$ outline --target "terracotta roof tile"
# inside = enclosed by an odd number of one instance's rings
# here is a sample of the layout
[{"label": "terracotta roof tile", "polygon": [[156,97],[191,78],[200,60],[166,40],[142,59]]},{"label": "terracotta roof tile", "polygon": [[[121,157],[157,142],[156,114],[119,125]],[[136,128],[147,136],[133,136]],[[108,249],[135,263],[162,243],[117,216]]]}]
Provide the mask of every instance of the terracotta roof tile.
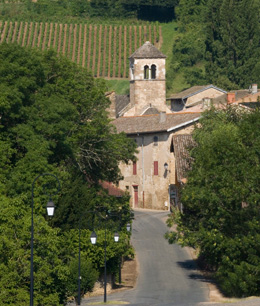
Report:
[{"label": "terracotta roof tile", "polygon": [[115,186],[110,182],[104,181],[105,182],[100,182],[101,186],[108,191],[108,193],[110,196],[121,197],[124,195],[124,191],[121,189]]}]

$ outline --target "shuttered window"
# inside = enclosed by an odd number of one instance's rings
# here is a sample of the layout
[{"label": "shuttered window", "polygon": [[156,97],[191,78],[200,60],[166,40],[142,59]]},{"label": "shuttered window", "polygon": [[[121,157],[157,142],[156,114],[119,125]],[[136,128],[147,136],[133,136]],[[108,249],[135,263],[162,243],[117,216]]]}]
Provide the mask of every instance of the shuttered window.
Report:
[{"label": "shuttered window", "polygon": [[137,166],[136,162],[133,162],[133,175],[136,175],[137,173]]},{"label": "shuttered window", "polygon": [[158,161],[154,161],[154,175],[158,175]]}]

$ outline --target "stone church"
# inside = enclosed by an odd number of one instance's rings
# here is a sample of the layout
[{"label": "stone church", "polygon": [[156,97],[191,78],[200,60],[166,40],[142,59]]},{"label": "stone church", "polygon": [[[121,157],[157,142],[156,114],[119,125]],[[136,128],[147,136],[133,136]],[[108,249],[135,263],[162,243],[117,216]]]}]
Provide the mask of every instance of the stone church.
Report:
[{"label": "stone church", "polygon": [[130,203],[131,207],[136,208],[158,209],[169,210],[171,205],[175,205],[178,201],[178,184],[175,160],[174,135],[190,134],[193,129],[194,123],[198,121],[200,117],[200,112],[183,112],[173,113],[170,108],[166,103],[166,91],[165,66],[166,56],[162,53],[153,45],[148,41],[130,56],[130,96],[125,96],[112,94],[110,97],[111,101],[110,116],[114,118],[113,122],[118,132],[124,132],[136,142],[138,148],[137,161],[127,165],[121,164],[121,169],[124,179],[119,183],[119,187],[124,190],[128,191],[131,197]]}]

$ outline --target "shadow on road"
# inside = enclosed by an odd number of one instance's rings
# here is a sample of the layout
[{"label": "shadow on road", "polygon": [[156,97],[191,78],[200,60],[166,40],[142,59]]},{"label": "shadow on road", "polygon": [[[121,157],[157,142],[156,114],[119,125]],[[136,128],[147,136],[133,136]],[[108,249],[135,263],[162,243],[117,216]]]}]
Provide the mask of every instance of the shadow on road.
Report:
[{"label": "shadow on road", "polygon": [[[188,277],[191,279],[198,280],[209,285],[209,287],[210,291],[214,291],[215,291],[217,296],[218,296],[217,300],[221,300],[227,298],[225,294],[211,276],[211,273],[199,268],[199,266],[196,260],[191,259],[191,260],[180,261],[176,263],[180,266],[180,267],[188,271]],[[211,295],[212,292],[210,292],[210,295]]]}]

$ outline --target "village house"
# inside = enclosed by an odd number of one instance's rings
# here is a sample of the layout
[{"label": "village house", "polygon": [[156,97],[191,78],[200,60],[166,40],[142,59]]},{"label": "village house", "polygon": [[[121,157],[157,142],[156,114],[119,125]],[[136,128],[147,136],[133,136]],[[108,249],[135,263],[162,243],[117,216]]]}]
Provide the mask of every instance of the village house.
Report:
[{"label": "village house", "polygon": [[224,97],[222,96],[227,93],[226,91],[215,86],[211,84],[212,85],[198,86],[194,86],[179,93],[174,94],[167,98],[171,106],[171,109],[173,112],[177,112],[185,110],[185,109],[189,111],[189,108],[193,107],[197,105],[204,105],[204,108],[209,106],[211,105],[205,105],[207,103],[213,99],[220,97]]},{"label": "village house", "polygon": [[223,99],[226,99],[227,103],[227,104],[238,105],[248,108],[255,109],[253,108],[259,107],[260,103],[260,91],[258,90],[258,86],[257,84],[253,84],[248,88],[250,89],[237,90],[231,91],[226,94],[226,98],[224,95]]},{"label": "village house", "polygon": [[173,136],[180,134],[191,134],[195,123],[200,119],[200,111],[183,112],[173,113],[166,103],[165,56],[154,46],[149,42],[147,42],[130,56],[130,96],[120,96],[110,93],[111,104],[110,115],[118,132],[124,132],[136,142],[138,150],[136,162],[127,165],[123,164],[120,165],[122,174],[124,178],[119,184],[119,188],[128,191],[131,196],[130,206],[134,207],[170,210],[170,204],[178,203],[177,194],[177,185]]}]

